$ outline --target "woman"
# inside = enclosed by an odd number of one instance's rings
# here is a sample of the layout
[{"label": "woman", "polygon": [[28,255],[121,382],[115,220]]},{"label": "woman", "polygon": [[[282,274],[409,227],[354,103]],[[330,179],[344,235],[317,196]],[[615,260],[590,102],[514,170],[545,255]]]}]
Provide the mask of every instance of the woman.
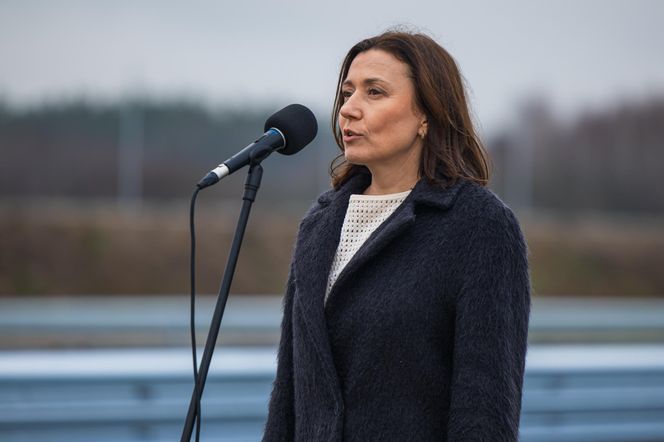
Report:
[{"label": "woman", "polygon": [[460,74],[452,57],[428,36],[389,31],[354,45],[342,64],[333,113],[333,128],[345,161],[333,171],[333,189],[323,194],[301,222],[286,292],[277,370],[264,437],[264,441],[430,441],[517,441],[530,302],[526,247],[518,223],[510,209],[485,187],[489,178],[487,157],[472,127]]}]

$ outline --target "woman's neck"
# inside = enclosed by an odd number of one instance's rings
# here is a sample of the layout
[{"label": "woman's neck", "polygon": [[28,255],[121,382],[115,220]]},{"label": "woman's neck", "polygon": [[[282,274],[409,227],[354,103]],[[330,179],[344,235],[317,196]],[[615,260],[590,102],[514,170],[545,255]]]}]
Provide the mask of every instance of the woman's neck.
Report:
[{"label": "woman's neck", "polygon": [[411,147],[405,155],[397,156],[386,161],[374,162],[370,164],[365,164],[371,173],[372,179],[370,184],[363,193],[365,195],[383,195],[404,192],[413,188],[419,180],[420,164],[420,160],[422,153],[422,145],[419,141],[416,146]]},{"label": "woman's neck", "polygon": [[418,173],[403,173],[403,171],[396,171],[392,173],[376,173],[376,171],[372,171],[372,178],[371,183],[363,192],[364,195],[381,195],[399,193],[411,190],[415,185],[419,179]]}]

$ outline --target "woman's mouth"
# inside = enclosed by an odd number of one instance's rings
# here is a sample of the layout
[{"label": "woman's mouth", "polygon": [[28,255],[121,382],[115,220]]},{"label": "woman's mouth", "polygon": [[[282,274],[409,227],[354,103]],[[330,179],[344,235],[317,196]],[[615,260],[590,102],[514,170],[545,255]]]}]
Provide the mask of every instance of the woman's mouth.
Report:
[{"label": "woman's mouth", "polygon": [[343,142],[346,143],[352,142],[362,137],[362,135],[349,129],[344,129],[343,132]]}]

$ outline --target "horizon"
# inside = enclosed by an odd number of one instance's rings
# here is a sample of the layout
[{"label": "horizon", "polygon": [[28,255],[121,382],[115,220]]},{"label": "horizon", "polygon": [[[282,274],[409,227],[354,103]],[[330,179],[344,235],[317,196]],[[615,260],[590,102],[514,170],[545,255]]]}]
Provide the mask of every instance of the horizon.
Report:
[{"label": "horizon", "polygon": [[[355,42],[398,24],[430,34],[455,57],[466,80],[471,108],[482,134],[513,123],[524,103],[535,97],[548,102],[554,114],[562,119],[624,101],[642,101],[664,93],[664,28],[659,25],[664,15],[664,3],[653,1],[623,2],[589,1],[574,5],[574,16],[565,5],[511,1],[502,5],[422,1],[410,4],[372,0],[358,5],[350,2],[313,4],[292,0],[285,8],[269,9],[269,15],[254,12],[266,10],[266,2],[254,0],[225,6],[208,0],[185,4],[149,1],[136,4],[124,0],[110,4],[93,4],[80,0],[71,0],[54,4],[6,1],[0,4],[0,57],[5,65],[0,76],[0,99],[19,107],[80,97],[103,101],[139,94],[168,99],[186,97],[207,107],[263,107],[267,103],[303,103],[319,112],[331,109],[338,68],[345,53]],[[329,17],[343,17],[343,30]]]}]

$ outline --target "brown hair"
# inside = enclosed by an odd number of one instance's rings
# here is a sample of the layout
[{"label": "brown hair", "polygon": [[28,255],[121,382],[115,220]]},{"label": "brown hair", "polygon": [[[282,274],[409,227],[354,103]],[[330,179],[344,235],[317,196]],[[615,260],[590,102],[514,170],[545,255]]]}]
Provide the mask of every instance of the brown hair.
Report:
[{"label": "brown hair", "polygon": [[338,122],[340,109],[344,102],[342,95],[342,85],[346,78],[352,62],[358,54],[373,49],[385,51],[409,66],[410,74],[416,92],[416,105],[426,115],[428,128],[424,141],[419,174],[428,178],[431,182],[452,184],[459,179],[472,180],[484,186],[488,184],[490,173],[489,157],[474,129],[467,103],[466,95],[461,75],[456,63],[450,54],[432,39],[424,34],[398,31],[388,31],[380,35],[360,41],[350,49],[341,66],[332,116],[332,128],[336,142],[342,152],[332,163],[330,167],[333,188],[338,188],[351,177],[367,170],[365,166],[350,164],[344,160],[342,135]]}]

